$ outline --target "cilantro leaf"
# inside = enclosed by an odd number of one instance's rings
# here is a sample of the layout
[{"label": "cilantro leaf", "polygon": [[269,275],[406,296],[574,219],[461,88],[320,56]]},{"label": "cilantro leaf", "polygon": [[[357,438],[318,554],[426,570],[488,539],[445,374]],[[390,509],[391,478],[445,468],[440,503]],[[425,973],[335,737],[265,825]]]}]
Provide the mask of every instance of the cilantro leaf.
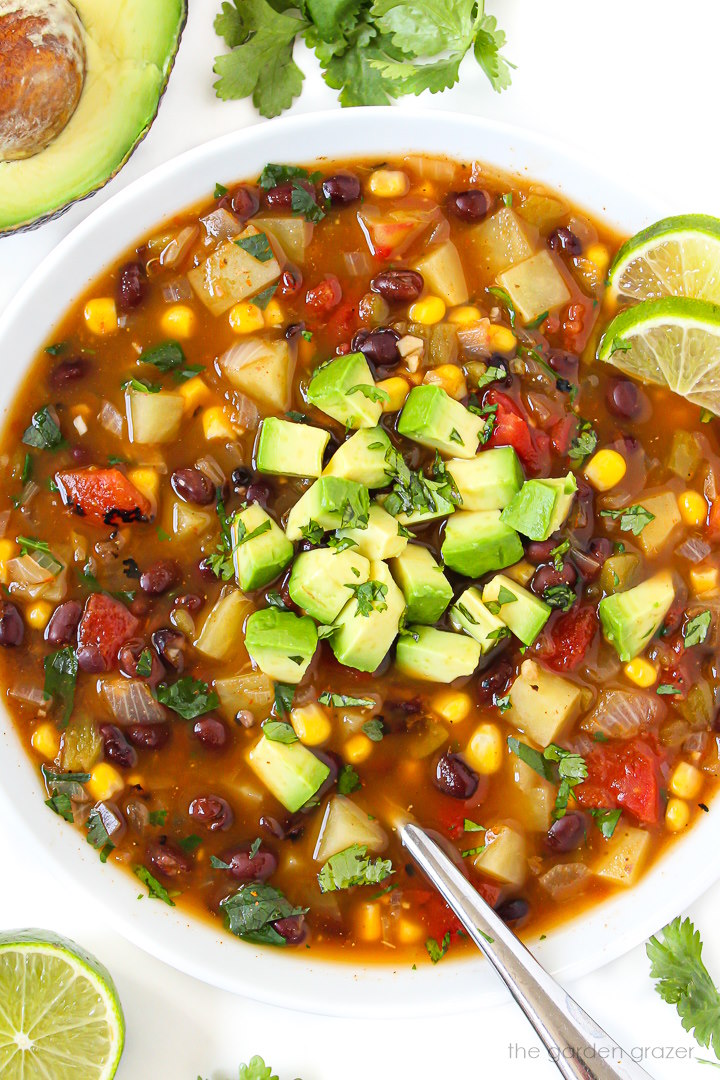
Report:
[{"label": "cilantro leaf", "polygon": [[297,180],[292,181],[291,207],[293,215],[304,217],[306,221],[316,224],[326,216],[326,212],[309,191]]},{"label": "cilantro leaf", "polygon": [[361,729],[366,736],[373,742],[380,742],[384,736],[384,729],[382,720],[379,716],[364,722]]},{"label": "cilantro leaf", "polygon": [[139,358],[139,362],[149,364],[157,368],[161,373],[167,373],[183,366],[186,362],[184,351],[178,342],[170,340],[159,344],[143,351]]},{"label": "cilantro leaf", "polygon": [[685,647],[688,648],[701,644],[705,641],[711,622],[711,613],[707,609],[689,620],[684,626],[682,631],[684,640]]},{"label": "cilantro leaf", "polygon": [[348,795],[359,789],[361,785],[359,777],[355,769],[350,764],[346,764],[341,767],[338,775],[337,786],[337,790],[339,794]]},{"label": "cilantro leaf", "polygon": [[46,799],[44,804],[69,823],[73,823],[74,819],[71,799],[67,793],[59,792]]},{"label": "cilantro leaf", "polygon": [[47,697],[60,704],[62,709],[59,726],[66,728],[73,710],[75,690],[78,672],[78,665],[77,656],[73,647],[68,646],[45,657],[44,662],[45,679],[44,684],[44,692]]},{"label": "cilantro leaf", "polygon": [[498,92],[508,88],[511,82],[511,69],[516,67],[500,55],[500,51],[506,43],[506,34],[497,27],[497,19],[493,16],[481,14],[474,44],[474,56],[489,80],[493,89]]},{"label": "cilantro leaf", "polygon": [[619,520],[621,532],[630,532],[634,535],[640,535],[645,526],[649,524],[655,519],[655,515],[638,503],[631,506],[616,510],[600,510],[600,516],[610,518],[614,520]]},{"label": "cilantro leaf", "polygon": [[248,1064],[240,1064],[239,1075],[239,1080],[279,1080],[277,1074],[273,1074],[271,1068],[267,1066],[262,1058],[256,1055],[251,1058]]},{"label": "cilantro leaf", "polygon": [[557,763],[560,782],[553,813],[553,817],[557,820],[565,815],[570,795],[575,787],[586,779],[588,774],[585,759],[579,755],[551,743],[544,749],[543,756],[547,761]]},{"label": "cilantro leaf", "polygon": [[61,447],[65,444],[54,409],[49,406],[44,406],[32,415],[30,424],[25,430],[22,436],[22,442],[26,445],[41,449],[55,450]]},{"label": "cilantro leaf", "polygon": [[268,740],[285,744],[290,744],[298,741],[298,737],[291,724],[283,721],[278,721],[268,720],[262,726],[262,730],[263,734]]},{"label": "cilantro leaf", "polygon": [[357,885],[376,884],[382,881],[394,872],[391,861],[380,858],[373,861],[367,858],[367,845],[354,844],[334,855],[323,865],[317,877],[322,893],[347,889]]},{"label": "cilantro leaf", "polygon": [[389,401],[390,397],[389,393],[376,385],[364,384],[357,384],[346,391],[347,395],[359,392],[369,400],[373,402],[380,402],[384,403]]},{"label": "cilantro leaf", "polygon": [[575,463],[579,464],[588,456],[593,453],[597,445],[598,437],[596,432],[589,423],[585,422],[579,426],[578,434],[573,440],[568,451],[568,457]]},{"label": "cilantro leaf", "polygon": [[318,545],[322,542],[324,535],[324,528],[315,521],[311,519],[306,525],[302,526],[300,530],[303,539],[314,545]]},{"label": "cilantro leaf", "polygon": [[284,716],[289,714],[292,707],[296,687],[294,685],[276,682],[274,689],[276,713],[280,716]]},{"label": "cilantro leaf", "polygon": [[661,931],[661,936],[654,936],[647,942],[646,951],[651,964],[651,978],[657,980],[655,989],[665,1002],[675,1005],[685,1030],[693,1033],[699,1045],[713,1049],[720,1058],[720,994],[702,960],[702,940],[690,919],[677,917]]},{"label": "cilantro leaf", "polygon": [[149,897],[159,899],[169,906],[173,907],[176,905],[163,885],[157,880],[147,868],[141,865],[137,865],[133,867],[133,871],[140,881],[145,884],[148,890]]},{"label": "cilantro leaf", "polygon": [[263,263],[273,258],[273,252],[269,242],[267,236],[263,231],[253,235],[235,240],[235,244],[240,247],[258,261]]},{"label": "cilantro leaf", "polygon": [[543,592],[543,600],[551,607],[567,612],[575,602],[577,598],[574,590],[566,584],[561,584],[557,585],[549,586]]},{"label": "cilantro leaf", "polygon": [[447,952],[450,945],[451,938],[449,930],[444,936],[440,944],[432,937],[427,939],[425,943],[425,947],[433,964],[438,963],[444,956]]},{"label": "cilantro leaf", "polygon": [[157,700],[171,709],[185,719],[193,719],[218,707],[219,703],[218,695],[213,691],[209,690],[207,683],[195,679],[190,676],[184,676],[172,684],[160,684],[157,688]]},{"label": "cilantro leaf", "polygon": [[345,587],[354,594],[356,601],[356,607],[355,616],[369,617],[373,611],[381,612],[387,609],[386,597],[388,589],[387,585],[374,579],[361,584],[346,583]]},{"label": "cilantro leaf", "polygon": [[88,833],[86,838],[88,843],[97,850],[99,851],[101,862],[105,863],[110,853],[114,850],[115,846],[111,839],[104,820],[102,812],[98,807],[93,807],[90,811],[87,822]]},{"label": "cilantro leaf", "polygon": [[229,931],[242,939],[261,944],[273,944],[281,947],[286,944],[285,940],[272,925],[276,921],[306,913],[308,909],[293,906],[282,893],[270,884],[245,884],[234,894],[221,901],[220,906],[226,917]]},{"label": "cilantro leaf", "polygon": [[605,839],[611,839],[622,813],[622,809],[591,808],[590,813]]},{"label": "cilantro leaf", "polygon": [[368,708],[373,707],[376,703],[374,699],[364,698],[358,698],[347,695],[326,691],[321,693],[318,700],[322,704],[338,708],[343,707],[351,707]]}]

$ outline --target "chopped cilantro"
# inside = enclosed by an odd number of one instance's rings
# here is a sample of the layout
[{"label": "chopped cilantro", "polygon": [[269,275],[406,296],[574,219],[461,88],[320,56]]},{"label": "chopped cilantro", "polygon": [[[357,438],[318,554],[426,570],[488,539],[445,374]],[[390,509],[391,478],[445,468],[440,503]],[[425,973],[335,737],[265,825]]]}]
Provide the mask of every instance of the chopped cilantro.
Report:
[{"label": "chopped cilantro", "polygon": [[367,858],[367,845],[354,844],[332,856],[323,866],[318,875],[318,882],[323,893],[347,889],[356,885],[378,884],[394,872],[391,861],[380,858],[373,861]]},{"label": "chopped cilantro", "polygon": [[630,532],[634,535],[639,535],[646,526],[655,519],[655,515],[638,503],[631,506],[616,510],[600,510],[600,516],[610,518],[614,520],[619,520],[621,532]]},{"label": "chopped cilantro", "polygon": [[209,690],[207,683],[195,679],[190,676],[184,676],[172,684],[160,684],[157,688],[157,700],[171,709],[185,719],[193,719],[206,713],[218,707],[219,703],[218,695],[213,691]]}]

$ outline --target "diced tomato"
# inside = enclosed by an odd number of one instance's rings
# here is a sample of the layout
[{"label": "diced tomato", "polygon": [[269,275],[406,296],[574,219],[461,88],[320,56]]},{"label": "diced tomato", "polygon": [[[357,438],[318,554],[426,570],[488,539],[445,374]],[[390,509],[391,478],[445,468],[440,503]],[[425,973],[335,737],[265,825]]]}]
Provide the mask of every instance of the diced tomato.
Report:
[{"label": "diced tomato", "polygon": [[78,629],[78,649],[86,650],[91,666],[101,670],[109,670],[115,665],[119,648],[136,634],[139,623],[137,618],[127,609],[123,603],[103,593],[94,593],[88,598]]},{"label": "diced tomato", "polygon": [[709,513],[707,528],[711,538],[715,538],[720,536],[720,498],[717,498],[712,504]]},{"label": "diced tomato", "polygon": [[463,930],[462,924],[454,913],[439,895],[434,893],[425,893],[413,890],[412,894],[408,891],[404,891],[404,896],[408,899],[412,896],[413,906],[418,905],[422,920],[427,929],[427,936],[440,944],[447,933],[452,935]]},{"label": "diced tomato", "polygon": [[347,347],[346,352],[351,351],[349,342],[359,324],[356,302],[345,301],[336,308],[328,320],[325,327],[326,333],[333,338],[340,339]]},{"label": "diced tomato", "polygon": [[152,515],[152,504],[118,468],[99,469],[94,467],[80,470],[58,472],[55,478],[64,504],[91,522],[109,525],[149,520]]},{"label": "diced tomato", "polygon": [[549,467],[548,455],[549,437],[544,432],[531,428],[520,407],[507,395],[493,388],[484,395],[483,406],[497,406],[492,434],[487,443],[487,447],[512,446],[515,450],[524,466],[534,472],[546,471]]},{"label": "diced tomato", "polygon": [[465,805],[456,799],[444,799],[437,815],[438,821],[442,831],[447,833],[451,838],[456,839],[463,835],[464,831],[464,821],[468,813]]},{"label": "diced tomato", "polygon": [[340,303],[343,294],[341,286],[336,276],[332,275],[327,275],[322,281],[307,291],[305,298],[306,305],[315,311],[322,312],[330,311]]},{"label": "diced tomato", "polygon": [[569,414],[554,423],[550,430],[550,439],[552,447],[557,454],[563,456],[567,454],[576,431],[577,425],[577,419],[573,414]]},{"label": "diced tomato", "polygon": [[594,608],[587,606],[580,606],[559,617],[550,631],[550,646],[548,652],[542,654],[543,661],[550,667],[557,671],[572,670],[582,662],[598,630],[598,620]]},{"label": "diced tomato", "polygon": [[580,805],[587,807],[619,808],[628,811],[638,820],[645,823],[657,823],[661,812],[660,783],[660,766],[664,758],[648,740],[638,737],[623,743],[600,743],[586,755],[588,778],[575,788],[575,792]]}]

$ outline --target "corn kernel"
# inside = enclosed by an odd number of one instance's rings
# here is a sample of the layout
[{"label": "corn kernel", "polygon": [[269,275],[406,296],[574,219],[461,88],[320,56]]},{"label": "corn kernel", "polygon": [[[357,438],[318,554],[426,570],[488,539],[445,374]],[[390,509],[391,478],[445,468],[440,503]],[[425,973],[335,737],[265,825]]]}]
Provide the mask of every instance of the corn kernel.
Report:
[{"label": "corn kernel", "polygon": [[614,450],[605,448],[597,452],[590,460],[585,467],[584,472],[585,477],[597,490],[602,492],[610,490],[620,482],[626,473],[627,465],[621,454]]},{"label": "corn kernel", "polygon": [[300,742],[308,746],[313,746],[322,744],[330,737],[332,730],[330,719],[324,709],[318,704],[312,703],[305,706],[292,709],[290,718],[292,726]]},{"label": "corn kernel", "polygon": [[696,491],[689,489],[682,493],[678,497],[678,505],[682,519],[689,526],[699,527],[705,524],[707,518],[708,508],[705,499]]},{"label": "corn kernel", "polygon": [[604,274],[608,267],[610,259],[610,255],[608,249],[604,244],[598,243],[594,243],[589,245],[585,252],[586,258],[591,262]]},{"label": "corn kernel", "polygon": [[420,923],[405,917],[401,917],[398,922],[397,926],[396,935],[397,941],[402,944],[415,944],[422,940],[426,937],[426,932]]},{"label": "corn kernel", "polygon": [[473,768],[482,775],[488,775],[498,772],[502,765],[504,753],[504,742],[499,728],[493,723],[482,723],[475,730],[465,750],[465,756]]},{"label": "corn kernel", "polygon": [[380,940],[382,929],[380,905],[376,903],[364,903],[355,910],[355,927],[357,935],[360,939],[366,942]]},{"label": "corn kernel", "polygon": [[700,566],[691,567],[689,573],[690,583],[695,595],[701,595],[715,590],[718,585],[719,573],[716,567],[710,565]]},{"label": "corn kernel", "polygon": [[665,815],[665,822],[666,828],[673,832],[677,832],[687,827],[690,817],[690,811],[687,803],[678,798],[671,798],[668,802]]},{"label": "corn kernel", "polygon": [[699,795],[703,785],[703,775],[696,767],[687,762],[681,761],[676,766],[670,778],[669,789],[672,794],[680,798],[690,800],[694,799]]},{"label": "corn kernel", "polygon": [[277,327],[283,325],[285,321],[285,317],[282,308],[277,300],[271,299],[267,304],[263,313],[264,325],[269,328]]},{"label": "corn kernel", "polygon": [[229,313],[230,326],[237,335],[250,334],[262,329],[265,325],[264,317],[261,308],[249,301],[241,301],[232,307]]},{"label": "corn kernel", "polygon": [[440,692],[432,698],[432,710],[450,724],[459,723],[466,719],[470,713],[472,706],[472,698],[466,693],[449,690]]},{"label": "corn kernel", "polygon": [[49,620],[53,610],[52,605],[46,601],[38,601],[27,609],[27,620],[29,624],[33,629],[44,630]]},{"label": "corn kernel", "polygon": [[389,400],[383,402],[382,409],[383,413],[397,412],[402,408],[410,390],[408,382],[402,377],[396,376],[380,381],[375,385],[389,395]]},{"label": "corn kernel", "polygon": [[504,574],[523,586],[527,585],[534,575],[537,568],[524,559],[503,570]]},{"label": "corn kernel", "polygon": [[625,665],[624,672],[626,678],[640,688],[648,688],[654,685],[657,680],[658,672],[656,666],[646,659],[642,657],[637,657]]},{"label": "corn kernel", "polygon": [[14,557],[17,552],[17,545],[11,540],[3,537],[0,541],[0,561],[6,561]]},{"label": "corn kernel", "polygon": [[119,771],[113,766],[105,762],[99,762],[90,773],[90,779],[86,785],[86,789],[95,801],[105,801],[125,788],[125,781]]},{"label": "corn kernel", "polygon": [[116,306],[113,297],[102,297],[89,300],[85,305],[83,314],[88,329],[97,336],[105,336],[116,332],[118,327]]},{"label": "corn kernel", "polygon": [[184,410],[186,415],[195,411],[198,406],[205,404],[212,399],[212,393],[202,377],[196,376],[181,384],[177,391],[184,399],[185,403]]},{"label": "corn kernel", "polygon": [[60,748],[60,735],[55,725],[50,723],[43,723],[38,726],[33,733],[31,739],[31,745],[41,755],[48,760],[54,759],[58,753]]},{"label": "corn kernel", "polygon": [[177,304],[170,307],[163,313],[161,320],[162,331],[170,337],[185,339],[190,338],[196,330],[197,320],[194,310],[186,305]]},{"label": "corn kernel", "polygon": [[234,440],[236,436],[234,429],[229,419],[221,406],[214,406],[203,411],[202,418],[202,423],[204,435],[206,440],[224,439],[225,440]]},{"label": "corn kernel", "polygon": [[412,193],[419,196],[436,201],[438,201],[438,194],[436,186],[428,180],[422,180],[414,186]]},{"label": "corn kernel", "polygon": [[460,400],[467,395],[467,383],[461,368],[453,364],[444,364],[428,371],[423,380],[425,384],[438,385],[444,389],[448,395],[456,400]]},{"label": "corn kernel", "polygon": [[359,733],[350,737],[345,743],[342,750],[343,756],[348,763],[353,764],[358,764],[364,762],[371,754],[373,747],[372,741],[364,734]]},{"label": "corn kernel", "polygon": [[160,480],[159,473],[154,469],[150,467],[139,467],[137,468],[128,470],[127,476],[133,485],[156,506],[159,496]]},{"label": "corn kernel", "polygon": [[419,323],[423,325],[432,325],[441,321],[445,314],[446,306],[443,300],[439,296],[430,295],[418,300],[412,304],[409,310],[409,317],[411,321]]},{"label": "corn kernel", "polygon": [[517,343],[517,338],[510,328],[497,324],[490,324],[488,332],[488,338],[491,351],[503,353],[511,353],[516,349]]},{"label": "corn kernel", "polygon": [[464,305],[452,309],[448,314],[447,321],[453,324],[461,326],[468,326],[480,321],[483,317],[482,313],[479,308],[473,305]]},{"label": "corn kernel", "polygon": [[410,181],[406,173],[400,170],[376,169],[370,176],[368,180],[368,190],[375,196],[383,198],[398,198],[406,195],[410,187]]}]

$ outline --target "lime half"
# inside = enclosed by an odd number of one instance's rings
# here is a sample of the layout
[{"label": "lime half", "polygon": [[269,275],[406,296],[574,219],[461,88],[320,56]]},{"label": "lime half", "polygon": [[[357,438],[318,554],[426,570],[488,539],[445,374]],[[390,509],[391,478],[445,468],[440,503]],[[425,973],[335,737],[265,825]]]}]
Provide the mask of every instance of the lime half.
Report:
[{"label": "lime half", "polygon": [[75,944],[45,931],[26,930],[0,935],[0,1075],[5,1080],[109,1080],[115,1075],[124,1044],[124,1019],[115,987],[107,970],[95,959]]},{"label": "lime half", "polygon": [[601,339],[598,349],[598,358],[612,365],[624,373],[643,382],[666,386],[691,402],[720,415],[720,307],[702,301],[683,298],[668,297],[661,300],[644,302],[623,311],[610,322]]},{"label": "lime half", "polygon": [[720,220],[710,216],[697,214],[676,216],[664,219],[638,233],[622,246],[609,270],[608,281],[611,292],[621,300],[646,301],[668,296],[688,297],[720,304]]}]

